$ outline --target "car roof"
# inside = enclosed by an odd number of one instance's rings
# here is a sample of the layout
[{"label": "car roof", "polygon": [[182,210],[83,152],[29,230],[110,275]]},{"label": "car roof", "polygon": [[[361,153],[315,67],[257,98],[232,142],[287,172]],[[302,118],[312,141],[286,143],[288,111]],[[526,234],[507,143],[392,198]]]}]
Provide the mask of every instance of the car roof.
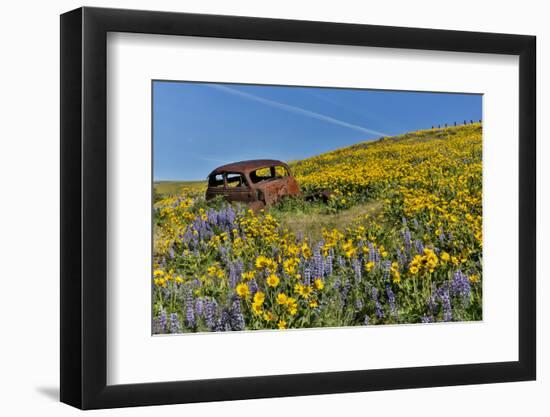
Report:
[{"label": "car roof", "polygon": [[275,166],[283,166],[288,168],[287,164],[283,162],[278,160],[268,159],[259,159],[255,160],[248,160],[231,163],[221,166],[213,170],[209,175],[209,176],[221,173],[234,172],[249,172],[261,168]]}]

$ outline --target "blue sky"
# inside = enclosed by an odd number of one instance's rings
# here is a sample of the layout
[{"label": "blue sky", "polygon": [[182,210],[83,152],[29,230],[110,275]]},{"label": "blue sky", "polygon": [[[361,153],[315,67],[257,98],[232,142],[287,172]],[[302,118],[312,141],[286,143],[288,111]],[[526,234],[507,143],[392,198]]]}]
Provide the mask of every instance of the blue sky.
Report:
[{"label": "blue sky", "polygon": [[267,158],[288,161],[312,156],[363,141],[429,128],[433,125],[482,119],[482,95],[406,92],[371,90],[202,83],[153,81],[153,144],[154,180],[204,180],[211,170],[222,164],[241,160]]}]

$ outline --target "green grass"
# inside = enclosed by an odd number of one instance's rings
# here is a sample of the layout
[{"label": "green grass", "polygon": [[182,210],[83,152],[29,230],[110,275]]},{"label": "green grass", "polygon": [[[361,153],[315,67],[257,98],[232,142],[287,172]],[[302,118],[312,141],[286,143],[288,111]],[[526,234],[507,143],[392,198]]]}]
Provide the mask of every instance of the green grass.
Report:
[{"label": "green grass", "polygon": [[205,181],[158,181],[154,182],[154,191],[159,195],[172,195],[181,193],[183,189],[187,188],[198,189],[202,188],[206,188],[207,182]]},{"label": "green grass", "polygon": [[381,213],[382,204],[376,201],[371,201],[357,204],[348,209],[342,210],[335,213],[328,213],[326,204],[320,202],[316,203],[309,203],[305,202],[303,206],[292,209],[277,207],[273,207],[269,211],[273,216],[279,220],[283,229],[287,229],[298,234],[302,234],[315,241],[321,240],[323,229],[331,230],[333,229],[344,230],[358,220],[367,217],[375,217]]}]

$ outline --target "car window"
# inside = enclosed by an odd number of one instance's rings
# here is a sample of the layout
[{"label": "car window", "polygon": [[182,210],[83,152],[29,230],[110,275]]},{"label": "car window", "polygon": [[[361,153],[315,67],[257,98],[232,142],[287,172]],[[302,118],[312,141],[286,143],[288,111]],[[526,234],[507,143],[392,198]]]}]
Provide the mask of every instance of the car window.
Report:
[{"label": "car window", "polygon": [[245,187],[247,186],[246,181],[243,175],[239,173],[227,173],[226,175],[227,183],[227,187],[230,188],[236,188]]},{"label": "car window", "polygon": [[264,167],[266,168],[261,168],[251,172],[250,177],[251,181],[254,183],[259,183],[259,182],[268,180],[273,178],[271,167]]},{"label": "car window", "polygon": [[278,177],[285,177],[289,175],[287,168],[283,166],[276,166],[275,169],[275,176]]},{"label": "car window", "polygon": [[212,175],[209,177],[209,181],[208,183],[209,187],[220,187],[220,188],[224,186],[223,174],[215,174],[217,175]]}]

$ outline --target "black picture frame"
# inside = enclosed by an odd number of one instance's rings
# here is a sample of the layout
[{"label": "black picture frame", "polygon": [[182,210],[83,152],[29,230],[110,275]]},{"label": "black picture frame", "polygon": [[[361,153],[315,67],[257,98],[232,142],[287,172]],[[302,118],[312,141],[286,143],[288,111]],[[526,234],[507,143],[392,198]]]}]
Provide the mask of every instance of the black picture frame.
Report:
[{"label": "black picture frame", "polygon": [[[536,38],[531,36],[288,20],[83,7],[61,15],[61,359],[61,401],[82,409],[89,409],[290,396],[534,380],[536,376],[536,142]],[[517,55],[519,59],[519,325],[519,361],[504,362],[265,376],[107,386],[107,284],[106,264],[107,252],[107,180],[106,41],[108,32],[120,32],[328,44]]]}]

